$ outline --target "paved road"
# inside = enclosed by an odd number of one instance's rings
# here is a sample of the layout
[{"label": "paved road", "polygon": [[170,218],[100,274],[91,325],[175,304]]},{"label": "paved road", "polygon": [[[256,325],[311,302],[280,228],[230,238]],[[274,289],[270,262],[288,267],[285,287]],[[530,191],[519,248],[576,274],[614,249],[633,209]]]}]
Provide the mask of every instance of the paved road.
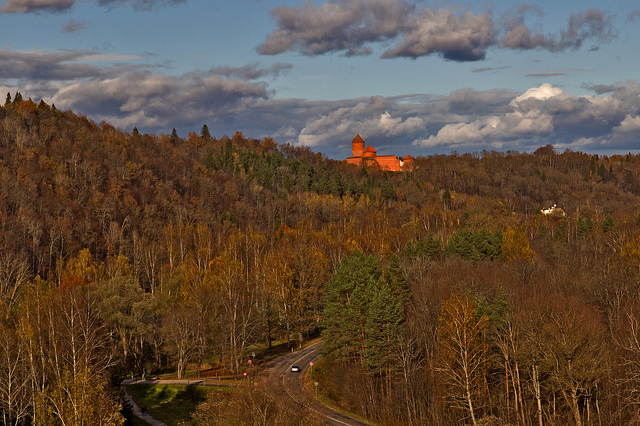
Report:
[{"label": "paved road", "polygon": [[[310,367],[309,363],[319,358],[322,345],[322,341],[318,341],[298,351],[289,353],[278,357],[264,365],[263,370],[267,376],[270,392],[273,396],[290,405],[293,410],[299,410],[301,406],[323,417],[326,425],[331,426],[370,426],[372,424],[357,420],[324,405],[305,390],[303,384],[305,373]],[[179,380],[175,379],[167,380],[133,380],[127,379],[122,381],[122,385],[137,384],[189,384],[201,386],[235,386],[232,384],[221,383],[214,379],[199,379]],[[146,421],[150,420],[149,416],[142,418],[139,407],[134,406],[134,413]],[[299,365],[301,372],[291,372],[291,365]],[[152,424],[159,425],[164,425],[160,422]]]},{"label": "paved road", "polygon": [[[306,407],[310,410],[319,414],[324,417],[326,425],[335,426],[370,426],[370,424],[352,418],[344,414],[325,406],[306,392],[303,386],[303,378],[306,371],[310,367],[309,363],[319,358],[322,342],[319,341],[299,351],[278,357],[267,364],[263,367],[269,371],[268,379],[271,383],[273,394],[290,403],[295,408],[302,406]],[[297,365],[301,368],[301,372],[291,372],[291,365]]]}]

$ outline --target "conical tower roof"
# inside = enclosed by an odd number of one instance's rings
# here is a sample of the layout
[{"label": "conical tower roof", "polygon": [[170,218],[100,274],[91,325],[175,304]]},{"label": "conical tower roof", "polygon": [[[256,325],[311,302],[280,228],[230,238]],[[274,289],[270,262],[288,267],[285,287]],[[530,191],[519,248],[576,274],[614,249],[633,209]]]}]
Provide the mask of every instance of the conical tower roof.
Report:
[{"label": "conical tower roof", "polygon": [[353,140],[352,143],[357,143],[364,144],[364,140],[362,138],[358,133]]}]

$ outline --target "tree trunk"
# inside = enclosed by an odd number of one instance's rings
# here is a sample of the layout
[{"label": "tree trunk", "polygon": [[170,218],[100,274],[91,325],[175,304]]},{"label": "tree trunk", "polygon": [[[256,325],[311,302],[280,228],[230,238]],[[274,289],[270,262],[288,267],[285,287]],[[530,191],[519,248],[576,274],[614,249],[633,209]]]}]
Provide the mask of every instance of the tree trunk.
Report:
[{"label": "tree trunk", "polygon": [[573,413],[576,426],[582,426],[581,416],[580,414],[578,402],[578,392],[576,388],[572,388],[574,389],[571,389],[571,395],[572,411]]},{"label": "tree trunk", "polygon": [[539,376],[538,368],[536,364],[532,364],[532,377],[535,396],[537,404],[538,412],[538,422],[539,426],[543,426],[542,408],[540,387]]}]

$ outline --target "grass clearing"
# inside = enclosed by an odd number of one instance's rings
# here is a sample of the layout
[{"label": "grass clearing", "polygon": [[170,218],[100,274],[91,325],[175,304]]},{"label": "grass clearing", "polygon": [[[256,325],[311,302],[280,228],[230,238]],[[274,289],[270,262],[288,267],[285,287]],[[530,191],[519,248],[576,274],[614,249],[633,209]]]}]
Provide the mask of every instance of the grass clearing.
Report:
[{"label": "grass clearing", "polygon": [[137,404],[141,407],[147,407],[149,414],[170,426],[176,426],[182,421],[190,420],[192,414],[200,403],[206,401],[208,393],[219,390],[215,388],[191,385],[158,385],[136,384],[127,386],[127,390]]}]

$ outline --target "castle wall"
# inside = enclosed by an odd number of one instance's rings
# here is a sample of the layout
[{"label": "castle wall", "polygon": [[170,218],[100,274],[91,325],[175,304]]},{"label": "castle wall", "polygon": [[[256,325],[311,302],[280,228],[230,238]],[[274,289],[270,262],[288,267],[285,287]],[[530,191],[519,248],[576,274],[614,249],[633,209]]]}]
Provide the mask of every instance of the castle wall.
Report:
[{"label": "castle wall", "polygon": [[386,155],[384,156],[376,156],[375,158],[381,170],[397,171],[401,171],[402,169],[400,164],[400,160],[396,157],[392,155]]}]

